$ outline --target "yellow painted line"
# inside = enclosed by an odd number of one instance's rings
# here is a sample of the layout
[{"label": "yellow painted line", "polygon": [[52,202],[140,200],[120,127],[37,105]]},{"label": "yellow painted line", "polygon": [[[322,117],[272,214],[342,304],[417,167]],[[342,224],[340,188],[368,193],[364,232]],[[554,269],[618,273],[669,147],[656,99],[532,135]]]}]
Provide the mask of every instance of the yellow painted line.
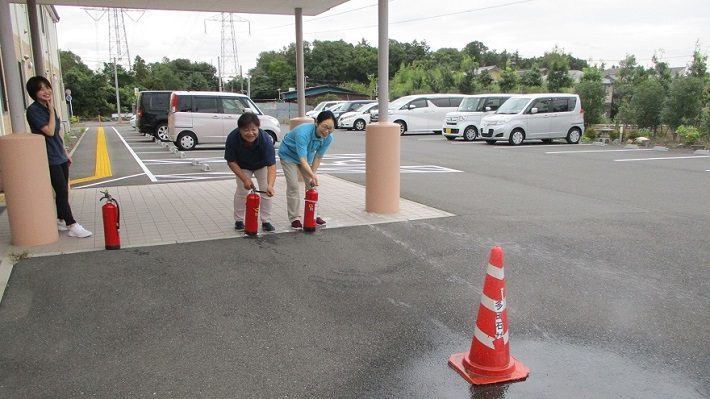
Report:
[{"label": "yellow painted line", "polygon": [[78,184],[101,179],[112,176],[112,172],[110,159],[106,142],[105,132],[103,127],[98,127],[97,130],[96,159],[95,171],[93,176],[70,180],[70,184]]}]

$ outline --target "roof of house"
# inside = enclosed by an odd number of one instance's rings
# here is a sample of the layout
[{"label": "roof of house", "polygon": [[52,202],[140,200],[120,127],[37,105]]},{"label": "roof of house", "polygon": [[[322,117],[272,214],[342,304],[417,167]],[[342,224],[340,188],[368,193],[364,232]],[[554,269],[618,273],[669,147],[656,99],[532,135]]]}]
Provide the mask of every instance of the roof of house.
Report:
[{"label": "roof of house", "polygon": [[[346,89],[340,87],[324,85],[322,86],[309,87],[305,89],[305,96],[310,97],[317,96],[325,94],[344,94],[359,95],[363,95],[363,94],[352,90]],[[283,101],[294,100],[297,98],[297,93],[296,89],[291,91],[281,93]]]}]

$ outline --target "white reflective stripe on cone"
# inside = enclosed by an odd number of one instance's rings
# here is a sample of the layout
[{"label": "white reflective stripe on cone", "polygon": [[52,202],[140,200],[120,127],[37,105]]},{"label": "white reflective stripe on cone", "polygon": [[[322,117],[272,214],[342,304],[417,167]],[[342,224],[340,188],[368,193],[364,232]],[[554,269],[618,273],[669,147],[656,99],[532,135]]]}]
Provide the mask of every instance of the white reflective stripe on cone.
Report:
[{"label": "white reflective stripe on cone", "polygon": [[506,299],[504,298],[500,301],[495,300],[482,293],[481,298],[481,304],[487,309],[491,311],[496,313],[504,311],[507,307]]},{"label": "white reflective stripe on cone", "polygon": [[497,267],[489,263],[487,269],[487,274],[494,278],[498,279],[499,280],[504,280],[504,269],[501,267]]},{"label": "white reflective stripe on cone", "polygon": [[[495,338],[489,336],[478,328],[477,325],[474,330],[474,337],[480,342],[484,345],[493,350],[497,349],[493,345]],[[507,344],[509,339],[509,335],[507,331],[502,336],[504,344]]]}]

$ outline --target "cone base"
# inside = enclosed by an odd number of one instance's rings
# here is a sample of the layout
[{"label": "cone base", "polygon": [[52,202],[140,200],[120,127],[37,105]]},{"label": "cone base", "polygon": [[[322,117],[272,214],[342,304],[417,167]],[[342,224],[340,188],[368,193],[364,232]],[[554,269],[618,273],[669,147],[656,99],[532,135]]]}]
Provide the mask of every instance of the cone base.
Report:
[{"label": "cone base", "polygon": [[487,376],[474,373],[466,369],[463,363],[463,359],[468,353],[468,352],[452,354],[449,360],[449,365],[453,368],[467,381],[473,385],[482,385],[525,380],[529,375],[529,369],[518,360],[511,356],[511,362],[515,365],[509,374],[493,376]]}]

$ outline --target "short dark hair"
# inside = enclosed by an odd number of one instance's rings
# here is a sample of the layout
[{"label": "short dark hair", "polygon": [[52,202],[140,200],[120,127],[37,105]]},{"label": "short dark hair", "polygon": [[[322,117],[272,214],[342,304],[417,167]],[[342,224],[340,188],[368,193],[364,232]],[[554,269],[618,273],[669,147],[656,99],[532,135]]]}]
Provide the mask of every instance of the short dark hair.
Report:
[{"label": "short dark hair", "polygon": [[324,121],[328,119],[329,119],[333,120],[334,128],[337,128],[337,121],[335,116],[333,112],[329,110],[324,110],[326,111],[321,111],[318,115],[316,120],[316,124],[319,124]]},{"label": "short dark hair", "polygon": [[34,76],[29,79],[26,84],[26,88],[31,98],[36,101],[37,100],[36,95],[41,88],[42,83],[51,89],[52,86],[48,79],[42,76]]},{"label": "short dark hair", "polygon": [[251,124],[255,125],[257,128],[260,127],[260,121],[258,117],[255,113],[251,112],[244,112],[239,118],[237,123],[239,128],[244,128]]}]

